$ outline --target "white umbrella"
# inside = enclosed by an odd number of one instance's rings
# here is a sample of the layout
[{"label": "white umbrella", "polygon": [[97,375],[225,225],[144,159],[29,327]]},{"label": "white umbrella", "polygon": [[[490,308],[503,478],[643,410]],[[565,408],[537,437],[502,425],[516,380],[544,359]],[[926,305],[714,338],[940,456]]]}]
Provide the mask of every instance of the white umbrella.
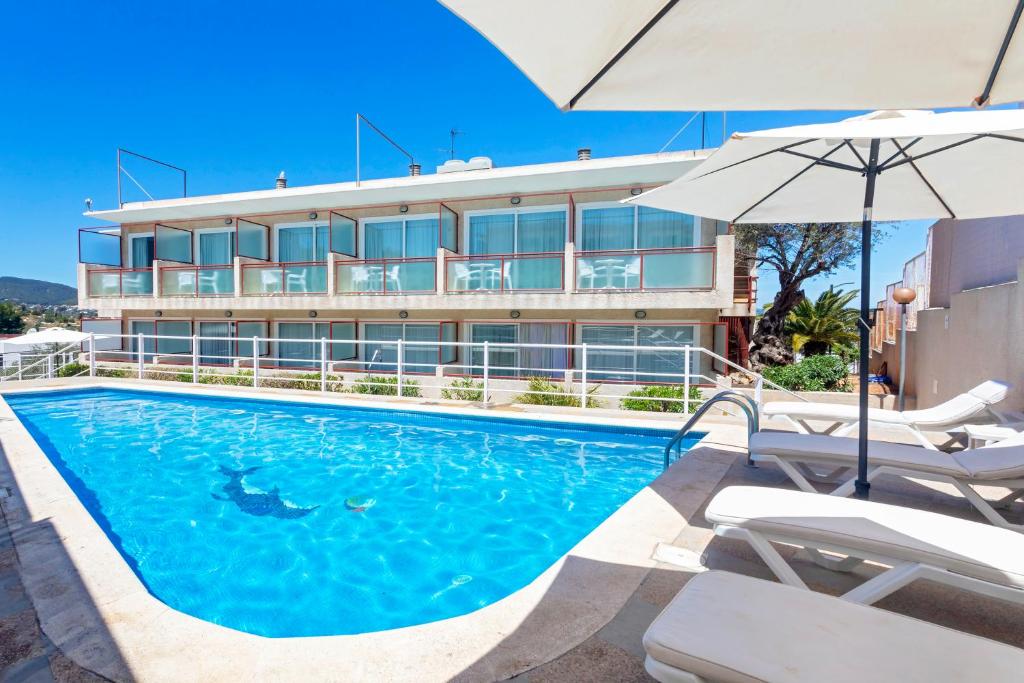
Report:
[{"label": "white umbrella", "polygon": [[69,344],[82,343],[90,338],[90,334],[61,328],[51,328],[3,340],[5,344],[24,346],[30,346],[52,344]]},{"label": "white umbrella", "polygon": [[1012,39],[1024,6],[1024,0],[987,0],[981,3],[952,0],[632,0],[440,0],[502,51],[560,108],[599,110],[750,110],[925,108],[994,104],[1024,100],[1024,38]]},{"label": "white umbrella", "polygon": [[725,145],[680,179],[631,199],[639,204],[739,223],[808,222],[862,222],[860,365],[860,454],[857,489],[861,495],[867,495],[867,372],[869,343],[870,265],[872,221],[936,218],[972,218],[1024,214],[1024,110],[946,113],[883,111],[839,122],[734,134]]}]

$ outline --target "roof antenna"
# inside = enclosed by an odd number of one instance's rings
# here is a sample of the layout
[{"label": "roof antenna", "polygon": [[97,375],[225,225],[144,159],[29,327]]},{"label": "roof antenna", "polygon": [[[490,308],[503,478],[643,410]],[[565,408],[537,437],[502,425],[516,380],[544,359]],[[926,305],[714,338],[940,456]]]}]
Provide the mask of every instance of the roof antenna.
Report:
[{"label": "roof antenna", "polygon": [[453,160],[455,157],[455,140],[456,136],[464,134],[464,132],[456,129],[457,128],[453,128],[449,130],[450,141],[449,154],[449,159]]}]

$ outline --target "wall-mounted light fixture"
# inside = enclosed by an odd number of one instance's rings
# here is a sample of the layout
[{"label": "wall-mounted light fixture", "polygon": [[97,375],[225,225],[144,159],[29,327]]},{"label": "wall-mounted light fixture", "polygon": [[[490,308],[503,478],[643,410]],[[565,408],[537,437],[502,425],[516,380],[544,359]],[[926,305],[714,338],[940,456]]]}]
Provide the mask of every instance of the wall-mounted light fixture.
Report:
[{"label": "wall-mounted light fixture", "polygon": [[639,196],[643,192],[642,188],[632,188],[630,191],[630,195],[635,196]]},{"label": "wall-mounted light fixture", "polygon": [[399,312],[399,318],[402,319],[406,319],[410,316],[407,310],[403,310]]},{"label": "wall-mounted light fixture", "polygon": [[311,220],[315,220],[318,218],[318,214],[316,211],[313,211],[309,212],[308,217]]},{"label": "wall-mounted light fixture", "polygon": [[511,319],[516,319],[520,318],[521,314],[522,313],[518,310],[512,310],[509,315]]},{"label": "wall-mounted light fixture", "polygon": [[318,312],[315,310],[312,310],[308,311],[308,317],[311,318],[315,318],[318,316]]},{"label": "wall-mounted light fixture", "polygon": [[515,206],[518,206],[521,202],[521,197],[515,196],[514,196],[510,198],[510,203]]},{"label": "wall-mounted light fixture", "polygon": [[404,204],[400,205],[399,209],[400,213],[404,214],[408,212],[409,210],[409,206]]},{"label": "wall-mounted light fixture", "polygon": [[233,316],[233,312],[230,310],[225,310],[224,313],[224,317],[226,318],[230,318]]},{"label": "wall-mounted light fixture", "polygon": [[233,224],[233,219],[229,218],[224,218],[223,221],[224,225],[229,226]]},{"label": "wall-mounted light fixture", "polygon": [[645,319],[647,316],[647,312],[644,310],[638,310],[634,312],[634,317],[637,319]]},{"label": "wall-mounted light fixture", "polygon": [[157,311],[154,311],[154,316],[157,317],[162,317],[163,315],[163,311],[159,310],[155,310]]}]

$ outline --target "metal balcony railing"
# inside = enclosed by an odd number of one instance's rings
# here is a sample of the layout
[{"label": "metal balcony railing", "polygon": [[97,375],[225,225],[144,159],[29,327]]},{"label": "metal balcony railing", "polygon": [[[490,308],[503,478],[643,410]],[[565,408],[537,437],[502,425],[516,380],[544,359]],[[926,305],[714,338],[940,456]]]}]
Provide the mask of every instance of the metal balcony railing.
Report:
[{"label": "metal balcony railing", "polygon": [[129,268],[93,269],[87,271],[87,292],[89,297],[116,297],[149,296],[153,295],[153,268]]},{"label": "metal balcony railing", "polygon": [[688,247],[684,248],[577,252],[575,260],[576,266],[576,280],[575,287],[577,291],[666,291],[709,290],[715,287],[715,269],[716,247]]},{"label": "metal balcony railing", "polygon": [[285,262],[283,263],[247,263],[241,265],[242,295],[284,295],[323,294],[327,293],[327,262]]},{"label": "metal balcony railing", "polygon": [[179,296],[202,297],[231,296],[235,294],[234,271],[233,265],[223,265],[191,266],[161,266],[159,270],[160,288],[159,292],[160,296]]},{"label": "metal balcony railing", "polygon": [[402,259],[357,260],[337,262],[335,266],[335,294],[383,294],[434,293],[436,289],[436,278],[437,258],[408,258]]},{"label": "metal balcony railing", "polygon": [[525,291],[564,291],[564,253],[533,253],[457,256],[446,257],[445,292],[502,292]]}]

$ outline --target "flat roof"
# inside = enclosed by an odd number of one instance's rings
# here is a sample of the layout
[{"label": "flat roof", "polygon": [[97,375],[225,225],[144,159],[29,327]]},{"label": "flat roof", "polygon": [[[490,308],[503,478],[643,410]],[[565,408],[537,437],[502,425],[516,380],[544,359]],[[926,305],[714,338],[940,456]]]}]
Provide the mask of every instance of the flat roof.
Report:
[{"label": "flat roof", "polygon": [[118,209],[84,212],[84,216],[123,224],[144,222],[201,219],[245,215],[262,215],[294,211],[466,199],[499,195],[544,193],[669,182],[679,177],[709,156],[713,149],[602,158],[400,177],[294,187],[129,203]]}]

